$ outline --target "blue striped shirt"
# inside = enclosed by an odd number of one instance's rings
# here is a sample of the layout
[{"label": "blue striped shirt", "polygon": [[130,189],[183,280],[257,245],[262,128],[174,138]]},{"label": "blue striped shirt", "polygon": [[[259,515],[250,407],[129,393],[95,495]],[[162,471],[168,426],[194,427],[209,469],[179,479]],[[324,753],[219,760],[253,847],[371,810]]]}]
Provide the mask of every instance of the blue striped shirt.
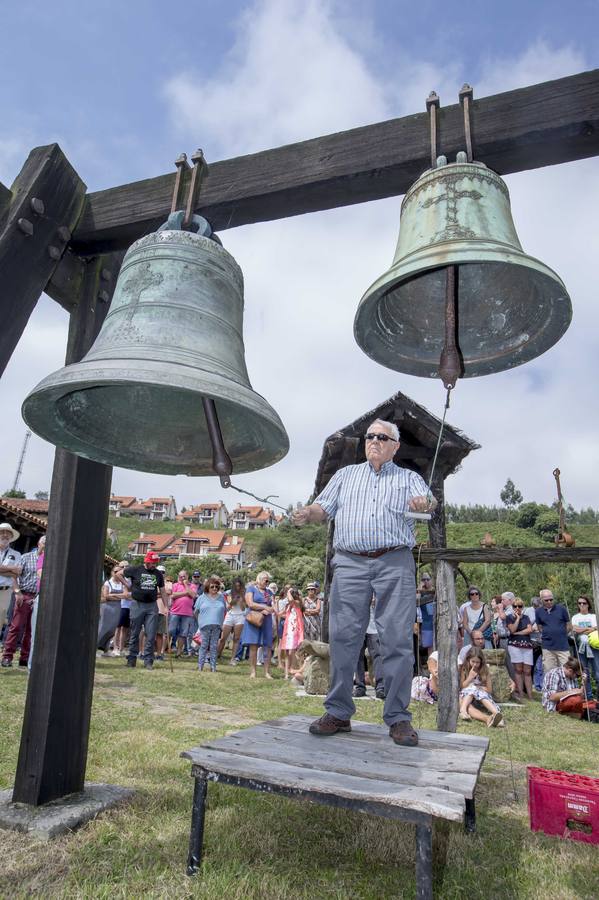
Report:
[{"label": "blue striped shirt", "polygon": [[416,541],[414,521],[405,517],[410,498],[428,495],[428,488],[421,476],[411,470],[399,467],[391,461],[386,461],[378,473],[368,462],[339,469],[314,502],[320,505],[329,518],[335,518],[334,549],[361,552],[395,546],[413,547]]}]

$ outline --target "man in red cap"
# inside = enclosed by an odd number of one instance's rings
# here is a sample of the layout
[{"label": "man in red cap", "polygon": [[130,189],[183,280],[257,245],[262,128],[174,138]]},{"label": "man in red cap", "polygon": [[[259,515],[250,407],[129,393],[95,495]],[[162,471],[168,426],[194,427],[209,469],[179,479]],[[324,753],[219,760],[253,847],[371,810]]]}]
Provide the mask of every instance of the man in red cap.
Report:
[{"label": "man in red cap", "polygon": [[131,584],[132,605],[130,611],[130,624],[131,630],[127,661],[127,667],[135,667],[139,649],[139,639],[142,625],[145,631],[144,664],[145,669],[152,669],[154,661],[154,646],[158,622],[159,611],[157,602],[159,589],[163,605],[167,606],[167,595],[165,590],[163,574],[155,568],[161,559],[155,551],[150,551],[145,555],[143,565],[127,566],[121,574],[116,574],[116,578],[128,587],[127,578]]}]

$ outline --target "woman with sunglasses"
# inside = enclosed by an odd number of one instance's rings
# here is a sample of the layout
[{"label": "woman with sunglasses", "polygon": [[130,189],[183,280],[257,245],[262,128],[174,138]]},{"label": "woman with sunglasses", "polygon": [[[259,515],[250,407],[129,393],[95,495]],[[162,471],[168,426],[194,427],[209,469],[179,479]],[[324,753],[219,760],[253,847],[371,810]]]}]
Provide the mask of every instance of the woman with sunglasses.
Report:
[{"label": "woman with sunglasses", "polygon": [[[492,619],[492,615],[488,606],[482,602],[479,589],[474,586],[470,586],[468,593],[468,602],[463,606],[462,621],[464,640],[464,646],[469,646],[472,642],[471,635],[473,630],[478,630],[482,631],[485,637],[485,647],[491,648],[490,629]],[[489,634],[484,634],[486,630]]]},{"label": "woman with sunglasses", "polygon": [[576,644],[579,661],[586,675],[585,681],[586,699],[591,700],[593,695],[591,680],[591,673],[594,674],[597,691],[599,697],[599,650],[593,650],[588,641],[588,635],[597,629],[597,619],[592,610],[592,603],[586,595],[579,595],[577,602],[577,613],[571,617],[572,630]]},{"label": "woman with sunglasses", "polygon": [[523,700],[524,694],[528,699],[533,700],[532,685],[533,649],[531,636],[532,630],[532,624],[528,616],[524,612],[524,604],[522,600],[516,597],[512,603],[513,613],[507,615],[505,620],[509,633],[507,644],[508,652],[514,668],[516,688],[516,697]]}]

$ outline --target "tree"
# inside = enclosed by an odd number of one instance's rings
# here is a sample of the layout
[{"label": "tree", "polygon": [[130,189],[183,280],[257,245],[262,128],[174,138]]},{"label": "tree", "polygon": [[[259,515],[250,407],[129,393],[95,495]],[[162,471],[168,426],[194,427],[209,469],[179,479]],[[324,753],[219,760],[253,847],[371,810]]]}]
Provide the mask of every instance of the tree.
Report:
[{"label": "tree", "polygon": [[559,529],[559,517],[557,511],[550,509],[539,515],[535,523],[534,529],[543,540],[550,542],[554,540],[558,533]]},{"label": "tree", "polygon": [[544,512],[548,511],[549,507],[533,502],[529,502],[521,504],[515,516],[514,523],[518,528],[527,529],[533,528],[540,514]]},{"label": "tree", "polygon": [[515,486],[511,478],[508,478],[503,489],[500,493],[500,498],[502,502],[507,509],[512,509],[522,503],[523,497],[520,491]]},{"label": "tree", "polygon": [[7,498],[22,499],[26,499],[26,494],[24,491],[11,489],[4,492],[3,497]]},{"label": "tree", "polygon": [[275,532],[265,531],[257,546],[257,559],[260,560],[269,557],[280,557],[284,553],[286,546],[284,539],[280,535]]},{"label": "tree", "polygon": [[47,491],[37,491],[34,496],[36,500],[43,501],[48,501],[49,497],[49,492]]}]

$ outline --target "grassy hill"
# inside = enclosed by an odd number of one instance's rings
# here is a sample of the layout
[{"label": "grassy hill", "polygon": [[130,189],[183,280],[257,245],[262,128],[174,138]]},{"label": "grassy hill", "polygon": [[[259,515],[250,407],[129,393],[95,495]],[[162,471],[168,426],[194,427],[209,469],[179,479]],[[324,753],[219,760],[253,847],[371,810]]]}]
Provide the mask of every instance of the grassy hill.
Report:
[{"label": "grassy hill", "polygon": [[[486,598],[510,589],[527,601],[543,587],[549,587],[575,611],[575,599],[581,593],[592,594],[589,568],[585,565],[571,564],[489,564],[462,565],[458,572],[457,589],[459,598],[466,595],[467,584],[478,584]],[[301,530],[284,524],[277,529],[236,532],[246,541],[247,560],[269,570],[278,583],[289,581],[301,583],[312,578],[323,580],[326,526],[310,526]],[[493,521],[488,523],[449,523],[447,527],[447,543],[449,547],[477,547],[487,531],[491,533],[498,546],[511,547],[548,547],[550,543],[544,540],[532,529],[519,528],[510,523]],[[185,522],[150,522],[129,518],[110,517],[108,526],[117,532],[119,549],[126,551],[129,543],[139,536],[140,532],[183,534]],[[599,546],[599,524],[589,525],[572,525],[569,529],[579,546]],[[428,541],[427,527],[418,523],[418,541]]]}]

